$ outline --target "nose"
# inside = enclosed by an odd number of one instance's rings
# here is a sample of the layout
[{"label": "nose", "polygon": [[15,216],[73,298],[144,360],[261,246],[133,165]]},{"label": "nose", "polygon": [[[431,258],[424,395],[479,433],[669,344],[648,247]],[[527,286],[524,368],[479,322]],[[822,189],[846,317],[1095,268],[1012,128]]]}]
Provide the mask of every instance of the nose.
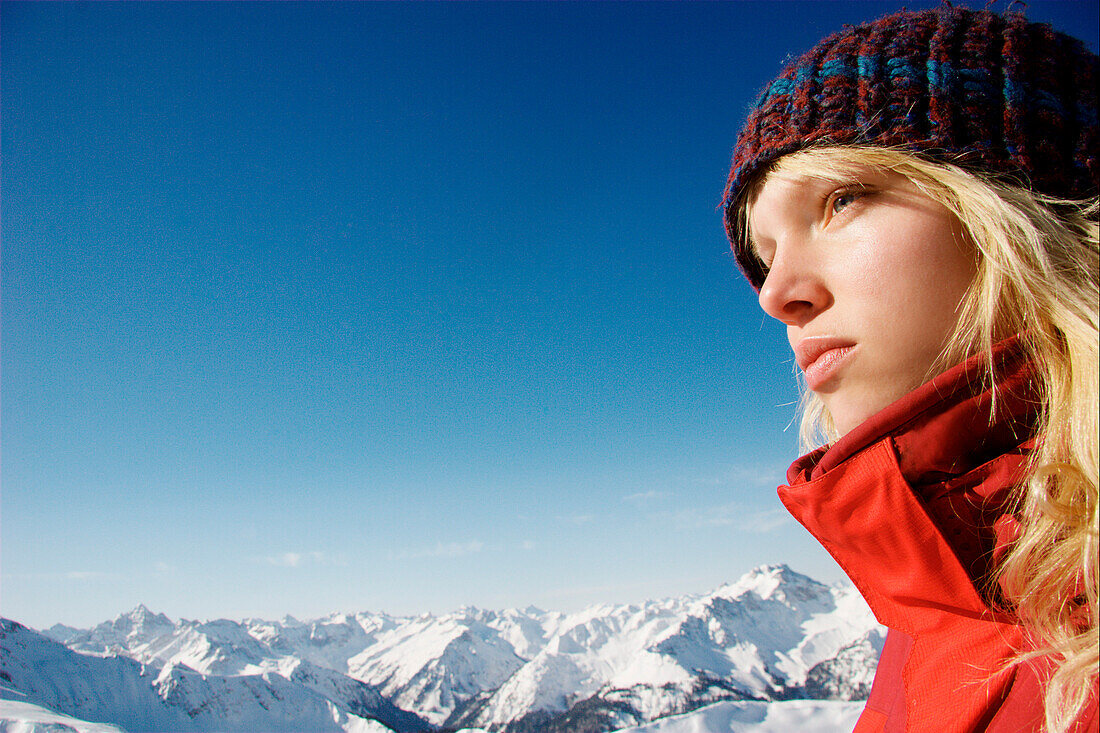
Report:
[{"label": "nose", "polygon": [[832,304],[833,297],[819,270],[804,251],[778,247],[758,297],[761,308],[770,316],[789,326],[803,326]]}]

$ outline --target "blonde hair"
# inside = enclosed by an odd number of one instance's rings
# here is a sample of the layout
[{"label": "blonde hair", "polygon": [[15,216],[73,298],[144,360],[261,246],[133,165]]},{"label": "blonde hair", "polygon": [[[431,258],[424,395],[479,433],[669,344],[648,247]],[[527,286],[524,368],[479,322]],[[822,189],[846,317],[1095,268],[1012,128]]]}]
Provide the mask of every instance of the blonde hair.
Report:
[{"label": "blonde hair", "polygon": [[[867,166],[903,175],[932,199],[949,209],[959,219],[977,257],[975,279],[959,307],[957,325],[937,364],[950,366],[977,354],[989,354],[996,340],[1019,333],[1023,351],[1034,367],[1041,407],[1036,443],[1014,501],[1022,530],[996,571],[1021,622],[1032,635],[1038,650],[1020,655],[1016,661],[1050,653],[1057,666],[1045,690],[1046,729],[1051,733],[1065,732],[1087,702],[1100,660],[1100,631],[1098,627],[1098,441],[1098,391],[1098,271],[1100,267],[1096,199],[1086,203],[1050,198],[1021,187],[981,178],[954,165],[934,162],[888,147],[831,147],[813,148],[783,157],[770,168],[816,177],[848,179]],[[801,436],[805,450],[840,437],[821,399],[804,389]],[[738,214],[741,232],[745,232],[746,203],[768,175],[766,171],[743,193]],[[987,378],[996,400],[995,361],[986,358]]]}]

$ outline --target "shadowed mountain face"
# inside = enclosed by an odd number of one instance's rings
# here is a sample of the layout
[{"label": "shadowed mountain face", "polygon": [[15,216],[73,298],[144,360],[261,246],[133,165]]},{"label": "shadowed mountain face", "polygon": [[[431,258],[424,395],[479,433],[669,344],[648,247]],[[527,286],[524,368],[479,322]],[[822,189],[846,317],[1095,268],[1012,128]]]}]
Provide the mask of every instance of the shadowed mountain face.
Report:
[{"label": "shadowed mountain face", "polygon": [[6,697],[25,700],[70,715],[142,730],[245,730],[257,724],[268,730],[300,729],[313,716],[326,722],[309,730],[377,730],[405,731],[475,727],[493,731],[610,731],[686,712],[717,702],[807,699],[858,699],[866,696],[884,634],[851,586],[828,587],[783,566],[765,566],[709,594],[622,605],[598,605],[570,615],[531,608],[496,612],[469,608],[442,616],[393,617],[382,614],[333,615],[319,620],[176,622],[142,607],[89,630],[50,629],[65,645],[5,621],[3,645]]}]

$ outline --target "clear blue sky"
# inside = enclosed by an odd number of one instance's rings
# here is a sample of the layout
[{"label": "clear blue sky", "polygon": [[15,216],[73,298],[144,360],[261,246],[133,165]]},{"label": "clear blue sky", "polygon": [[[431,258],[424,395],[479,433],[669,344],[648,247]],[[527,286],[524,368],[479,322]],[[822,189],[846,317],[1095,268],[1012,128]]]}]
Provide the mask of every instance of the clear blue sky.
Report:
[{"label": "clear blue sky", "polygon": [[[841,576],[826,554],[783,513],[773,491],[796,452],[792,366],[780,328],[765,321],[727,250],[718,205],[736,132],[754,95],[789,55],[806,49],[823,34],[897,8],[901,3],[547,4],[4,3],[0,6],[2,114],[2,615],[33,625],[97,623],[141,602],[175,617],[314,616],[337,610],[405,613],[534,604],[559,609],[708,590],[760,563],[784,562],[829,582]],[[1028,14],[1097,42],[1097,2],[1030,2]]]}]

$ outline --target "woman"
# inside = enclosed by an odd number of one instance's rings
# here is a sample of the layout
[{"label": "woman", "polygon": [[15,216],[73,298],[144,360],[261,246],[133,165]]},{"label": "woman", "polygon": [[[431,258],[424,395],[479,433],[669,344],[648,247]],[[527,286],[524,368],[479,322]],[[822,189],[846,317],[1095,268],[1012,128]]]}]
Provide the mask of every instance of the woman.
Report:
[{"label": "woman", "polygon": [[763,92],[738,138],[724,202],[730,243],[765,312],[783,323],[806,382],[802,440],[810,452],[792,465],[780,499],[842,565],[889,631],[870,697],[855,731],[867,731],[1098,731],[1097,411],[1098,407],[1097,58],[1075,40],[1022,17],[945,6],[928,12],[903,12],[832,35],[786,68]]}]

